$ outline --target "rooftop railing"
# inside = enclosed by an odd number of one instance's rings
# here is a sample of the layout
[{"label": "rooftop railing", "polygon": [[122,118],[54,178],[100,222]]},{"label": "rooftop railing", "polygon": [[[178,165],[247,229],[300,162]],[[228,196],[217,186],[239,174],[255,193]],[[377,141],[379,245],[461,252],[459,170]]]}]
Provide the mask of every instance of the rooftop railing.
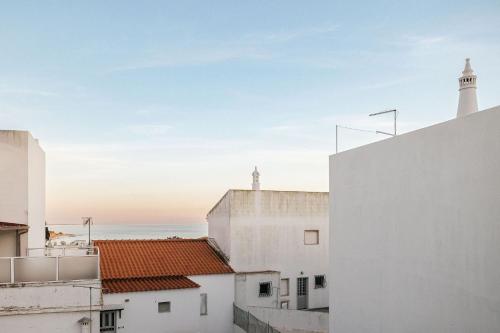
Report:
[{"label": "rooftop railing", "polygon": [[[84,249],[80,248],[80,252],[71,252],[77,249],[67,250],[63,250],[59,248],[60,253],[53,252],[53,248],[43,255],[22,257],[0,257],[0,284],[35,282],[44,282],[67,281],[78,280],[99,279],[99,253],[97,248],[88,248]],[[34,249],[30,249],[32,254]]]}]

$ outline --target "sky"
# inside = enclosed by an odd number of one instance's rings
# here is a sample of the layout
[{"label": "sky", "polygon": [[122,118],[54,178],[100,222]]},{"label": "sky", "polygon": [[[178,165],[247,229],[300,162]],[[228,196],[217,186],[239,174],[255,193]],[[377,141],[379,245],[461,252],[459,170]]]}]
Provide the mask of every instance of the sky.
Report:
[{"label": "sky", "polygon": [[468,56],[478,77],[479,109],[500,105],[500,1],[275,1],[3,1],[0,7],[0,128],[29,130],[39,141],[46,153],[47,219],[48,224],[80,223],[80,216],[93,216],[96,223],[172,224],[203,223],[207,212],[229,188],[250,189],[253,166],[260,167],[262,189],[328,191],[328,156],[335,152],[335,124],[369,131],[339,130],[339,149],[344,150],[386,137],[373,134],[374,130],[391,131],[391,116],[367,117],[369,113],[395,108],[399,111],[398,128],[401,133],[455,118],[458,97],[458,79]]}]

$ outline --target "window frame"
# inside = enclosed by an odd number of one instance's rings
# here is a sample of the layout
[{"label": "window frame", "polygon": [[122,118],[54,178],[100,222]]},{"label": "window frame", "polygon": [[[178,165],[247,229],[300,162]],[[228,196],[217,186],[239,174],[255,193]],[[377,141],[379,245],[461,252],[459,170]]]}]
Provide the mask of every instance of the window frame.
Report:
[{"label": "window frame", "polygon": [[[280,309],[289,309],[289,300],[284,300],[280,302]],[[286,308],[282,306],[285,304],[286,304]]]},{"label": "window frame", "polygon": [[[158,313],[170,313],[171,311],[171,302],[169,301],[161,301],[163,302],[158,302]],[[161,305],[165,305],[163,304],[168,304],[168,310],[161,310],[160,307]]]},{"label": "window frame", "polygon": [[[290,279],[288,278],[283,278],[281,279],[280,280],[280,296],[289,296],[290,294]],[[287,285],[287,292],[286,294],[282,293],[282,289],[281,285],[283,281],[286,281]]]},{"label": "window frame", "polygon": [[[272,281],[267,281],[265,282],[259,282],[259,297],[271,297],[273,293],[272,290]],[[261,293],[261,286],[267,284],[269,285],[269,289],[268,293]]]},{"label": "window frame", "polygon": [[[306,229],[308,230],[304,230],[304,245],[318,245],[320,244],[320,240],[319,229]],[[315,233],[317,237],[316,236],[316,241],[315,243],[311,243],[307,242],[307,239],[306,234],[309,232],[313,232]]]},{"label": "window frame", "polygon": [[109,310],[105,311],[100,311],[99,326],[99,331],[102,332],[116,332],[117,326],[117,312],[119,311],[113,310]]},{"label": "window frame", "polygon": [[[327,283],[326,282],[326,275],[324,274],[314,275],[314,289],[319,289],[326,288]],[[320,284],[315,283],[317,282],[316,279],[321,277],[323,278],[323,282],[324,283]]]},{"label": "window frame", "polygon": [[200,296],[200,316],[204,316],[208,315],[208,297],[207,293],[201,293]]}]

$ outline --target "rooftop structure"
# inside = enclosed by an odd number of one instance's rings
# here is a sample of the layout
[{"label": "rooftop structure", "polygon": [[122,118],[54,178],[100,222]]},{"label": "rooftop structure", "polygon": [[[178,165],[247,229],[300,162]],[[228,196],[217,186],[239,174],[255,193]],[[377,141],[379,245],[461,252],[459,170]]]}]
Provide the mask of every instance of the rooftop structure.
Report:
[{"label": "rooftop structure", "polygon": [[[26,247],[45,247],[45,154],[38,142],[28,131],[0,130],[0,221],[21,225],[25,225],[29,227],[28,233],[19,233],[17,255],[25,255]],[[5,232],[0,230],[0,234]]]},{"label": "rooftop structure", "polygon": [[457,117],[461,117],[478,111],[478,106],[476,93],[477,87],[477,77],[471,67],[470,60],[471,59],[467,58],[464,70],[463,69],[462,75],[459,79],[459,101],[457,113]]},{"label": "rooftop structure", "polygon": [[194,288],[198,286],[186,277],[192,275],[204,275],[233,273],[232,269],[216,251],[210,245],[207,239],[177,239],[167,240],[97,240],[93,244],[100,249],[101,257],[101,276],[105,292],[117,292],[134,291],[157,290],[161,287],[165,289]]},{"label": "rooftop structure", "polygon": [[93,242],[101,251],[101,271],[104,306],[111,309],[100,314],[113,323],[110,327],[101,329],[119,329],[123,333],[133,333],[141,331],[155,333],[164,332],[166,327],[173,332],[197,332],[208,333],[215,332],[228,333],[232,332],[232,307],[234,300],[234,272],[225,259],[212,244],[211,240],[204,238],[200,239],[125,240],[100,240]]},{"label": "rooftop structure", "polygon": [[[257,293],[259,284],[244,287],[254,292],[257,300],[249,296],[244,298],[237,295],[238,299],[245,299],[248,304],[238,304],[242,307],[254,305],[260,306],[266,302],[268,307],[281,307],[295,309],[319,308],[328,306],[327,272],[328,262],[328,192],[318,192],[256,190],[229,190],[207,214],[209,237],[214,238],[236,272],[251,272],[274,271],[280,272],[279,284],[271,284],[277,290],[264,298]],[[273,280],[264,273],[259,276],[263,283]]]}]

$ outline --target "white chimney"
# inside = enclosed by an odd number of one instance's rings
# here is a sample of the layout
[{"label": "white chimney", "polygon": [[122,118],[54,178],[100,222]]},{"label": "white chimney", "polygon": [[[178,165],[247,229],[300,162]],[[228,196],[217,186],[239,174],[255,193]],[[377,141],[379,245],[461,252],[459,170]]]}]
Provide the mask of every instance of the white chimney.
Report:
[{"label": "white chimney", "polygon": [[470,60],[471,59],[467,58],[463,74],[459,79],[459,101],[457,113],[457,118],[479,111],[478,110],[476,91],[477,88],[476,83],[477,78],[472,69],[470,64]]},{"label": "white chimney", "polygon": [[84,317],[77,321],[80,325],[81,329],[81,333],[89,333],[90,331],[90,325],[92,324],[90,318],[86,317]]},{"label": "white chimney", "polygon": [[252,186],[252,190],[256,190],[256,191],[260,190],[260,180],[259,182],[260,175],[257,169],[257,167],[256,166],[252,174],[253,180]]}]

